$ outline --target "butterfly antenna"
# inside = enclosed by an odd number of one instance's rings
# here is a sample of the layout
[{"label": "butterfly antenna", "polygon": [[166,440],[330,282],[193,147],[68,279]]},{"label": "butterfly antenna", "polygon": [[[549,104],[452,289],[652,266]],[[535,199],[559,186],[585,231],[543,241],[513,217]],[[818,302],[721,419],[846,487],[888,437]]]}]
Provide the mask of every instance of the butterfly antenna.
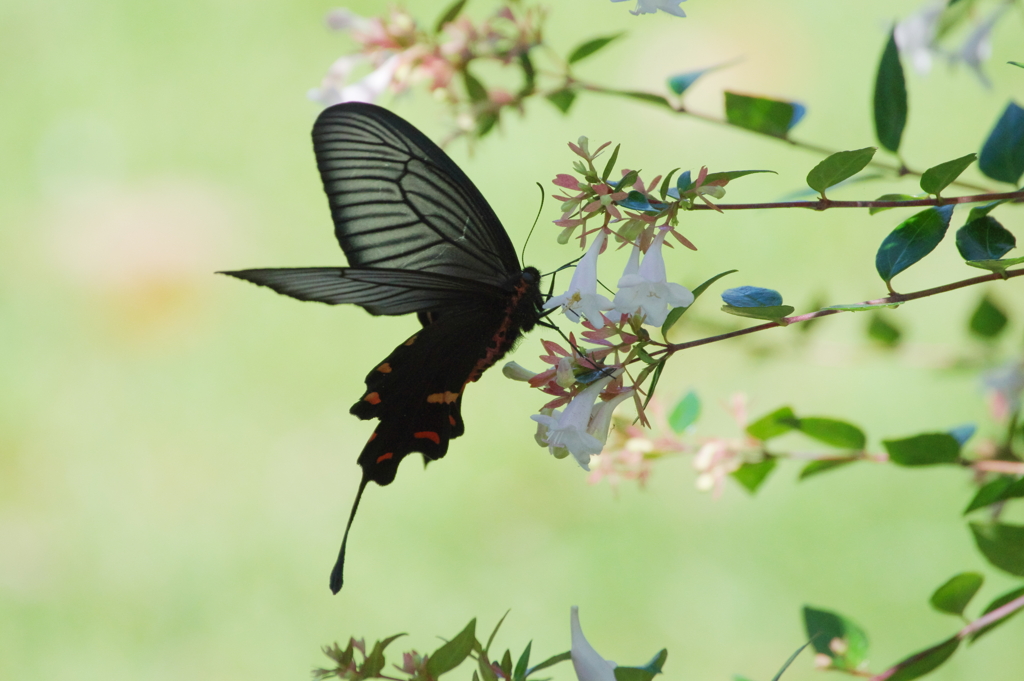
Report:
[{"label": "butterfly antenna", "polygon": [[363,477],[360,483],[355,500],[352,507],[337,560],[330,576],[330,588],[333,594],[337,594],[343,586],[343,573],[346,547],[348,535],[363,493],[369,479],[364,473]]},{"label": "butterfly antenna", "polygon": [[541,198],[539,208],[533,224],[521,251],[521,262],[525,263],[525,249],[539,220],[542,211],[545,198],[543,186],[539,183],[536,184],[541,193]]}]

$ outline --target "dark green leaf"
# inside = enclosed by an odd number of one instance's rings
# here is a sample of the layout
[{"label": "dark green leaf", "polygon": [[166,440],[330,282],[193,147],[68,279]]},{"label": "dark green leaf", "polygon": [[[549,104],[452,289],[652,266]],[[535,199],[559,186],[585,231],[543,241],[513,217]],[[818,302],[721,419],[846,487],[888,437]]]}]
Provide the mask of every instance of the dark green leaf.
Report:
[{"label": "dark green leaf", "polygon": [[765,288],[749,286],[742,286],[725,290],[721,296],[724,302],[733,307],[755,307],[782,306],[783,298],[777,291]]},{"label": "dark green leaf", "polygon": [[[917,199],[921,197],[905,194],[885,194],[875,199],[875,201],[909,201]],[[892,207],[871,207],[868,214],[873,215],[877,213],[892,209]]]},{"label": "dark green leaf", "polygon": [[920,182],[921,189],[929,194],[939,195],[942,190],[959,177],[959,175],[977,159],[975,152],[962,157],[939,164],[930,168],[923,173]]},{"label": "dark green leaf", "polygon": [[[806,631],[816,652],[831,658],[833,668],[844,670],[856,670],[866,658],[868,647],[867,637],[863,630],[850,620],[838,614],[829,611],[819,610],[805,606],[803,611]],[[835,646],[843,653],[835,652],[831,642],[836,639],[843,641],[845,646]]]},{"label": "dark green leaf", "polygon": [[580,45],[573,50],[567,60],[569,64],[573,64],[595,53],[623,35],[624,31],[616,34],[592,39]]},{"label": "dark green leaf", "polygon": [[832,459],[828,459],[813,461],[807,464],[801,471],[798,479],[802,480],[811,476],[837,468],[856,461],[859,459],[850,457],[852,458]]},{"label": "dark green leaf", "polygon": [[755,493],[775,467],[778,461],[773,457],[767,457],[763,461],[756,463],[744,463],[730,475],[752,494]]},{"label": "dark green leaf", "polygon": [[700,400],[696,393],[691,390],[683,397],[675,407],[669,417],[669,424],[675,433],[681,433],[685,430],[697,420],[700,414],[701,406]]},{"label": "dark green leaf", "polygon": [[664,663],[667,658],[667,649],[662,649],[645,665],[641,667],[616,667],[613,673],[617,681],[651,681],[655,675],[661,674]]},{"label": "dark green leaf", "polygon": [[968,223],[986,216],[993,210],[1000,205],[1006,203],[1010,199],[1000,199],[980,205],[971,208],[968,219]]},{"label": "dark green leaf", "polygon": [[654,369],[650,385],[648,388],[648,393],[646,399],[644,400],[643,407],[646,408],[654,396],[656,388],[665,366],[667,358],[657,363]]},{"label": "dark green leaf", "polygon": [[871,160],[876,150],[875,146],[856,150],[836,152],[818,163],[808,174],[806,180],[809,187],[821,193],[823,198],[825,195],[825,190],[853,176],[862,170]]},{"label": "dark green leaf", "polygon": [[665,200],[668,194],[668,190],[671,185],[671,179],[679,169],[678,167],[667,174],[664,178],[659,189],[659,193],[662,199]]},{"label": "dark green leaf", "polygon": [[502,675],[504,679],[508,679],[512,676],[513,667],[510,650],[506,649],[502,661],[499,666],[502,671]]},{"label": "dark green leaf", "polygon": [[1024,526],[996,523],[984,524],[971,522],[970,526],[979,550],[992,565],[1017,576],[1024,576]]},{"label": "dark green leaf", "polygon": [[929,673],[945,662],[957,649],[961,640],[955,636],[943,642],[909,657],[894,666],[895,672],[886,678],[886,681],[911,681]]},{"label": "dark green leaf", "polygon": [[659,360],[654,359],[640,344],[634,347],[636,355],[640,360],[649,365],[657,364]]},{"label": "dark green leaf", "polygon": [[536,81],[536,71],[532,61],[528,52],[522,52],[519,57],[519,62],[524,74],[524,83],[520,93],[523,97],[531,94],[535,91]]},{"label": "dark green leaf", "polygon": [[440,33],[445,25],[454,20],[462,11],[467,3],[468,0],[455,0],[445,11],[439,18],[436,23],[434,29],[434,33]]},{"label": "dark green leaf", "polygon": [[482,649],[485,653],[489,652],[492,643],[504,621],[511,610],[509,608],[498,621],[488,638],[486,645]]},{"label": "dark green leaf", "polygon": [[526,674],[527,677],[535,672],[549,667],[561,662],[566,661],[571,659],[571,651],[566,651],[566,652],[559,654],[553,656],[533,667],[528,670]]},{"label": "dark green leaf", "polygon": [[885,440],[881,443],[886,449],[892,462],[902,466],[915,466],[956,463],[959,457],[960,444],[950,433],[929,433],[898,440]]},{"label": "dark green leaf", "polygon": [[778,137],[785,137],[802,115],[803,107],[794,103],[746,95],[725,91],[725,102],[726,116],[729,123],[743,128]]},{"label": "dark green leaf", "polygon": [[887,283],[895,276],[919,261],[931,252],[945,236],[953,211],[953,205],[928,208],[907,219],[884,239],[876,255],[876,269],[880,277]]},{"label": "dark green leaf", "polygon": [[499,115],[494,112],[483,112],[478,115],[476,123],[477,123],[477,137],[482,138],[491,131],[499,120]]},{"label": "dark green leaf", "polygon": [[995,219],[987,215],[976,218],[972,209],[972,219],[956,232],[956,245],[961,257],[968,261],[997,260],[1001,258],[1017,244],[1014,235],[1007,230]]},{"label": "dark green leaf", "polygon": [[756,319],[773,321],[785,326],[787,322],[785,318],[794,312],[795,308],[789,305],[773,306],[751,307],[737,307],[729,305],[723,305],[721,309],[730,314],[738,316]]},{"label": "dark green leaf", "polygon": [[1000,499],[1020,498],[1024,497],[1024,477],[1018,479],[1007,487],[1003,492]]},{"label": "dark green leaf", "polygon": [[975,334],[986,339],[992,339],[999,335],[1005,328],[1008,322],[1008,316],[986,295],[981,299],[970,320],[969,328]]},{"label": "dark green leaf", "polygon": [[527,645],[517,662],[513,675],[513,681],[523,681],[527,673],[532,641],[529,641]]},{"label": "dark green leaf", "polygon": [[1019,258],[992,260],[970,260],[965,262],[965,264],[974,267],[991,271],[996,273],[1003,274],[1009,268],[1013,266],[1024,262],[1024,256]]},{"label": "dark green leaf", "polygon": [[908,112],[907,95],[904,74],[893,32],[889,37],[880,62],[876,78],[874,97],[874,115],[876,134],[882,146],[894,153],[898,151]]},{"label": "dark green leaf", "polygon": [[575,91],[568,88],[551,93],[545,97],[549,101],[564,114],[568,112],[576,97]]},{"label": "dark green leaf", "polygon": [[665,97],[644,92],[622,90],[604,89],[602,92],[609,94],[625,97],[654,104],[660,105],[673,111],[675,111],[674,107]]},{"label": "dark green leaf", "polygon": [[[725,186],[730,181],[737,178],[753,174],[764,173],[778,174],[774,171],[768,170],[742,170],[740,171],[727,171],[711,173],[707,174],[701,186]],[[684,188],[680,188],[681,193],[696,188],[696,181],[692,181]]]},{"label": "dark green leaf", "polygon": [[963,572],[951,578],[934,592],[930,599],[931,605],[938,611],[962,617],[964,610],[981,587],[984,581],[983,575],[975,572]]},{"label": "dark green leaf", "polygon": [[867,334],[871,339],[887,347],[894,347],[899,344],[902,334],[899,328],[886,319],[886,317],[876,310],[872,315],[868,325]]},{"label": "dark green leaf", "polygon": [[858,427],[843,421],[833,419],[816,417],[807,417],[798,419],[797,429],[808,436],[833,447],[858,450],[862,450],[866,442],[865,435]]},{"label": "dark green leaf", "polygon": [[1024,68],[1024,63],[1017,62],[1013,61],[1009,61],[1006,63],[1022,68]]},{"label": "dark green leaf", "polygon": [[[685,312],[693,306],[691,302],[691,306],[674,308],[669,313],[664,324],[662,326],[662,335],[666,337],[668,332],[672,327]],[[726,275],[736,272],[738,270],[728,270],[712,277],[701,284],[691,291],[695,300],[715,282]]]},{"label": "dark green leaf", "polygon": [[[1023,596],[1024,596],[1024,586],[1006,593],[993,600],[987,607],[981,615],[985,615]],[[1022,611],[1019,609],[1008,614],[1004,617],[981,628],[971,636],[972,643],[981,636],[987,633],[997,626],[1003,624],[1011,617]]]},{"label": "dark green leaf", "polygon": [[455,668],[463,662],[473,650],[476,641],[475,632],[476,620],[474,617],[463,630],[452,639],[444,644],[430,655],[427,664],[427,670],[431,677],[435,678]]},{"label": "dark green leaf", "polygon": [[963,513],[965,515],[978,509],[983,508],[999,501],[1003,500],[1002,495],[1012,483],[1012,479],[1005,476],[999,476],[980,488]]},{"label": "dark green leaf", "polygon": [[487,101],[488,95],[486,88],[480,81],[467,70],[463,70],[463,77],[464,85],[470,100],[474,103],[478,103]]},{"label": "dark green leaf", "polygon": [[499,681],[499,677],[493,668],[485,652],[477,656],[477,669],[479,672],[481,681]]},{"label": "dark green leaf", "polygon": [[1024,171],[1024,110],[1014,102],[1010,102],[983,145],[979,159],[979,168],[987,177],[1017,186]]},{"label": "dark green leaf", "polygon": [[746,431],[753,438],[764,441],[783,435],[793,430],[797,421],[794,412],[790,407],[786,406],[768,414],[747,426]]}]

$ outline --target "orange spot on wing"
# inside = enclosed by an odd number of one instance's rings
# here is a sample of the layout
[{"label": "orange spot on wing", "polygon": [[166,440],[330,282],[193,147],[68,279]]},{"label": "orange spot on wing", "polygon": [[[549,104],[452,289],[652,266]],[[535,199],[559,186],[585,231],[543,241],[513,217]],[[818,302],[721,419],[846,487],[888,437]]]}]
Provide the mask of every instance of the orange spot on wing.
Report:
[{"label": "orange spot on wing", "polygon": [[372,433],[368,441],[368,442],[372,442],[377,436],[377,435],[376,431]]},{"label": "orange spot on wing", "polygon": [[373,405],[380,404],[381,400],[379,395],[377,392],[373,392],[366,395],[363,400]]},{"label": "orange spot on wing", "polygon": [[457,425],[456,419],[453,416],[449,415],[449,421],[451,426],[454,427]]},{"label": "orange spot on wing", "polygon": [[389,452],[380,456],[376,459],[376,463],[380,463],[393,457],[393,453]]},{"label": "orange spot on wing", "polygon": [[377,371],[383,373],[387,374],[392,372],[392,368],[389,363],[384,363],[377,367]]},{"label": "orange spot on wing", "polygon": [[423,431],[414,433],[414,437],[420,439],[426,439],[430,440],[436,444],[440,444],[440,438],[438,433],[431,431]]},{"label": "orange spot on wing", "polygon": [[416,341],[417,337],[416,335],[415,335],[411,337],[403,344],[406,346],[411,346]]},{"label": "orange spot on wing", "polygon": [[442,393],[433,393],[428,395],[426,402],[434,404],[453,404],[458,398],[460,393],[450,392],[447,391]]}]

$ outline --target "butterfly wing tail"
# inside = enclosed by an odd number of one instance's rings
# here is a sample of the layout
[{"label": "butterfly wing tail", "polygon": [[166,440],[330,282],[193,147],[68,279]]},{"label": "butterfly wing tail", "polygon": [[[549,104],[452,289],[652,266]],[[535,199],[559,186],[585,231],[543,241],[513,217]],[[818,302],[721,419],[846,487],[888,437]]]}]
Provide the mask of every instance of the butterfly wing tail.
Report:
[{"label": "butterfly wing tail", "polygon": [[361,481],[350,513],[337,559],[330,576],[330,588],[333,594],[337,594],[343,586],[343,573],[347,542],[350,530],[365,487],[370,479],[365,473]]}]

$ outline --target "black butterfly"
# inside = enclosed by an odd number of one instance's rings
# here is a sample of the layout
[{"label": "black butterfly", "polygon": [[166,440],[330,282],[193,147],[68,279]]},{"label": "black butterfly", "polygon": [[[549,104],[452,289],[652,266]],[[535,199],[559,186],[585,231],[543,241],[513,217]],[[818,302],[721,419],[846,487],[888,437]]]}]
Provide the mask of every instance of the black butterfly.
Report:
[{"label": "black butterfly", "polygon": [[423,326],[366,376],[366,393],[349,411],[360,418],[381,420],[358,458],[363,474],[330,583],[332,593],[341,590],[347,536],[365,486],[371,480],[383,486],[392,482],[402,458],[413,452],[422,452],[425,463],[445,456],[449,441],[465,433],[460,411],[463,389],[497,361],[540,320],[542,300],[536,268],[521,268],[506,231],[478,189],[442,150],[408,122],[381,107],[361,103],[343,103],[322,111],[312,130],[314,150],[340,244],[351,266],[344,268],[251,269],[224,273],[299,299],[334,304],[355,303],[374,315],[400,315],[415,312]]}]

